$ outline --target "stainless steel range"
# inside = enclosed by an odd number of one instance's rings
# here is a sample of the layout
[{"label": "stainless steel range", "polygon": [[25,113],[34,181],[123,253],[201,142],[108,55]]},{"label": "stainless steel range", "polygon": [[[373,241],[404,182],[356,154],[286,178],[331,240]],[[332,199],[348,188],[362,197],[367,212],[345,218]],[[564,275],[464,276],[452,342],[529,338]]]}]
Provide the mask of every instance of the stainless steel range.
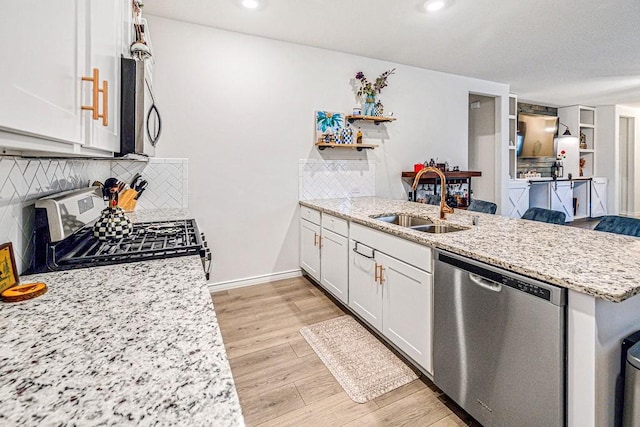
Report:
[{"label": "stainless steel range", "polygon": [[34,259],[30,273],[63,270],[190,255],[200,255],[208,279],[212,261],[211,251],[208,247],[204,234],[200,233],[194,219],[188,219],[135,223],[133,231],[127,238],[113,241],[100,241],[93,236],[92,229],[93,225],[106,205],[99,188],[93,187],[58,194],[41,199],[36,202],[35,244]]}]

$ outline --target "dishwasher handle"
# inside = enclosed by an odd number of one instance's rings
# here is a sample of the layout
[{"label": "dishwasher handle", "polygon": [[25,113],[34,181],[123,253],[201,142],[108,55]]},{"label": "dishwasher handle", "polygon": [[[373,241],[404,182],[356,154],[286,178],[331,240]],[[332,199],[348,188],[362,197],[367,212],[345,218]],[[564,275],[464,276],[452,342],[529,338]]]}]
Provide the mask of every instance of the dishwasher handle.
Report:
[{"label": "dishwasher handle", "polygon": [[500,292],[502,289],[502,285],[484,278],[476,274],[469,273],[469,278],[472,282],[481,287],[494,292]]}]

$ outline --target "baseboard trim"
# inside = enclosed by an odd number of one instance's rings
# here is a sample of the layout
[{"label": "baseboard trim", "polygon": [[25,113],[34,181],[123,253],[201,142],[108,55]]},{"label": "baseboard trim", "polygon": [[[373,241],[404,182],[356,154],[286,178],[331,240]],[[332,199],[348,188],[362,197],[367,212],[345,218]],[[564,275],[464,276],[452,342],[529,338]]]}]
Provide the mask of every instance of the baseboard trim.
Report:
[{"label": "baseboard trim", "polygon": [[208,286],[209,292],[214,292],[238,288],[282,280],[301,276],[302,274],[301,268],[292,270],[274,273],[227,281],[213,283]]}]

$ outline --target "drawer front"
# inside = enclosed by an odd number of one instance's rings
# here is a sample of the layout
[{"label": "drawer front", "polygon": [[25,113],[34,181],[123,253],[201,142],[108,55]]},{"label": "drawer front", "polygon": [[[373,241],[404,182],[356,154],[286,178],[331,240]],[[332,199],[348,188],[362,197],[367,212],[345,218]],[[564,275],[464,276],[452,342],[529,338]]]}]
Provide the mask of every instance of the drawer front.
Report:
[{"label": "drawer front", "polygon": [[311,222],[315,224],[320,225],[321,223],[321,215],[320,211],[310,208],[303,206],[301,206],[301,218]]},{"label": "drawer front", "polygon": [[346,220],[327,214],[322,213],[322,228],[329,230],[335,233],[343,236],[348,238],[348,223]]},{"label": "drawer front", "polygon": [[432,251],[429,247],[389,234],[366,227],[359,224],[352,223],[350,229],[350,239],[364,244],[373,248],[377,251],[381,252],[427,272],[432,272]]}]

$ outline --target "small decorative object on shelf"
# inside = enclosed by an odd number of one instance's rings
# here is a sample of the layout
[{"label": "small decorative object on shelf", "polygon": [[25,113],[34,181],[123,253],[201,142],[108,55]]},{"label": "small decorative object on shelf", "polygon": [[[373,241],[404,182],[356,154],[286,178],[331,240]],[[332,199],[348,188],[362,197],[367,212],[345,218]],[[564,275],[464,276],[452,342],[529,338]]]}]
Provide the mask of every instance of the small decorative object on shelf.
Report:
[{"label": "small decorative object on shelf", "polygon": [[360,87],[357,92],[357,96],[362,99],[364,97],[363,114],[366,116],[376,116],[376,96],[381,93],[381,90],[388,85],[387,82],[388,77],[395,72],[395,68],[384,72],[372,83],[368,81],[363,72],[358,72],[355,77],[356,79],[360,81]]},{"label": "small decorative object on shelf", "polygon": [[363,136],[362,132],[360,128],[358,128],[358,131],[356,136],[356,140],[357,144],[362,144],[362,140]]},{"label": "small decorative object on shelf", "polygon": [[582,149],[586,149],[588,148],[586,140],[586,136],[581,130],[580,133],[580,141],[579,148]]},{"label": "small decorative object on shelf", "polygon": [[378,100],[375,107],[375,116],[379,116],[380,117],[384,116],[384,109],[383,105],[380,100]]},{"label": "small decorative object on shelf", "polygon": [[345,128],[342,129],[341,134],[341,142],[344,144],[352,144],[353,142],[353,131],[350,125],[348,123]]},{"label": "small decorative object on shelf", "polygon": [[579,162],[579,176],[584,176],[583,173],[583,169],[586,164],[586,160],[585,158],[581,158]]}]

